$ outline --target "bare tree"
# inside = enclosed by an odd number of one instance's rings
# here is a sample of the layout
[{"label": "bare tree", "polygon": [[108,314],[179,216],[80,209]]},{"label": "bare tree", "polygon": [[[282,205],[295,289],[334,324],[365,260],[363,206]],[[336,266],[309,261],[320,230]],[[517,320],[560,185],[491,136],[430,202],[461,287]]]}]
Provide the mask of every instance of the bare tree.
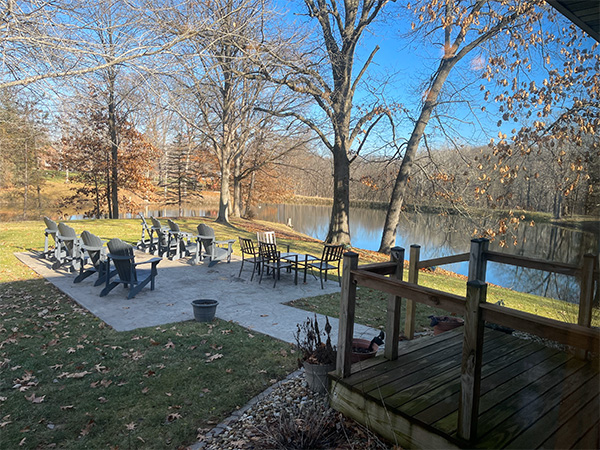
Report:
[{"label": "bare tree", "polygon": [[523,2],[519,0],[505,1],[474,0],[467,2],[450,0],[419,1],[410,7],[414,12],[418,23],[414,25],[415,31],[431,39],[438,37],[438,44],[443,50],[437,69],[431,76],[412,131],[407,143],[388,207],[382,238],[379,251],[387,254],[394,244],[405,192],[420,142],[435,109],[438,105],[438,99],[450,74],[457,64],[472,52],[503,33],[516,33],[530,26],[542,17],[542,12],[537,8],[543,1]]},{"label": "bare tree", "polygon": [[[160,21],[166,10],[181,8],[188,2],[164,1],[159,7],[143,0],[135,1],[105,0],[27,0],[23,1],[0,0],[0,42],[3,57],[0,69],[0,88],[28,85],[37,81],[78,76],[124,64],[142,64],[142,60],[167,52],[186,40],[203,32],[213,20],[209,16],[193,27],[160,33],[156,23]],[[128,36],[130,44],[117,50],[101,43],[95,38],[100,25],[89,20],[91,12],[98,11],[105,7],[118,8],[127,20],[130,28],[137,32]]]},{"label": "bare tree", "polygon": [[[354,107],[355,95],[360,88],[361,82],[380,47],[375,47],[359,68],[355,67],[357,46],[363,34],[376,20],[390,0],[349,0],[339,3],[335,0],[304,0],[308,17],[316,21],[319,32],[320,42],[314,45],[309,45],[305,54],[296,54],[287,42],[271,51],[272,60],[276,62],[277,70],[262,64],[262,60],[256,61],[259,66],[256,76],[287,87],[296,92],[311,98],[324,114],[325,119],[321,123],[317,119],[292,110],[276,113],[283,117],[293,117],[305,123],[320,139],[333,156],[334,198],[329,229],[326,241],[332,243],[350,243],[349,218],[350,192],[350,166],[361,150],[371,131],[380,119],[389,113],[376,99],[363,110]],[[324,43],[326,54],[320,54],[318,49]]]}]

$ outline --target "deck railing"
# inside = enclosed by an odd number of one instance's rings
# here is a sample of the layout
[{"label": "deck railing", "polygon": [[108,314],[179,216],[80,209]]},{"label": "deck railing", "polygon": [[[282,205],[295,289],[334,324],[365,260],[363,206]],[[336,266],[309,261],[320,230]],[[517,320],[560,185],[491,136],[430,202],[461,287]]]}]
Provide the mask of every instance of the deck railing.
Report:
[{"label": "deck railing", "polygon": [[[462,315],[464,319],[463,346],[461,373],[461,388],[458,419],[458,436],[471,442],[476,436],[480,388],[484,325],[486,321],[526,332],[577,348],[579,358],[584,358],[591,352],[598,354],[600,343],[599,330],[591,328],[592,311],[594,300],[594,283],[599,283],[598,258],[590,254],[584,255],[581,266],[539,260],[488,251],[489,240],[484,239],[473,239],[470,252],[446,257],[420,261],[420,246],[411,246],[407,282],[403,280],[405,250],[397,246],[392,249],[390,262],[365,265],[358,267],[358,254],[351,252],[344,254],[337,359],[337,374],[346,379],[351,373],[351,351],[355,313],[356,287],[362,286],[388,293],[386,328],[387,338],[383,356],[390,360],[398,359],[398,342],[400,334],[402,298],[406,300],[405,336],[412,340],[414,332],[416,303],[421,303]],[[487,286],[485,282],[487,261],[513,265],[580,277],[581,283],[578,324],[570,324],[493,304],[486,303]],[[418,285],[418,275],[420,269],[469,260],[467,288],[465,297]]]}]

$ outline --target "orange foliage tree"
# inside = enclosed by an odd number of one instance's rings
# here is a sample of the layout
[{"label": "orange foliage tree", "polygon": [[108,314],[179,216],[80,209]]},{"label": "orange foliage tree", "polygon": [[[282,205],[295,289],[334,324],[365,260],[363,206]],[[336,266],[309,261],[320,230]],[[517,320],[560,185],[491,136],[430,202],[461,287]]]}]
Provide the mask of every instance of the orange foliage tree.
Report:
[{"label": "orange foliage tree", "polygon": [[[90,112],[88,118],[83,111],[78,120],[63,127],[64,132],[62,139],[63,148],[62,155],[62,163],[64,167],[75,172],[75,178],[84,185],[73,189],[74,193],[62,203],[79,206],[86,205],[91,199],[93,206],[92,210],[83,211],[86,216],[99,218],[108,212],[111,198],[109,185],[111,164],[111,141],[108,134],[108,118],[106,112],[97,110]],[[159,153],[130,122],[119,120],[118,125],[119,144],[118,149],[118,185],[120,189],[120,203],[125,204],[129,212],[134,212],[138,205],[131,195],[124,195],[122,190],[127,190],[143,199],[151,199],[154,187],[149,176],[153,160]]]}]

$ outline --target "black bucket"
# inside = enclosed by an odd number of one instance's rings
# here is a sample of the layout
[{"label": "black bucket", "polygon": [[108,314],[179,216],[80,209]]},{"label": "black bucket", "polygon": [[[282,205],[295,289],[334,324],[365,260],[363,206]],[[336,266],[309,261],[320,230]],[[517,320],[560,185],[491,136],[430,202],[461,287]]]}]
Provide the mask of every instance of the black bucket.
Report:
[{"label": "black bucket", "polygon": [[199,322],[208,322],[212,321],[215,315],[216,309],[218,303],[216,300],[208,299],[198,299],[191,302],[193,307],[195,320]]}]

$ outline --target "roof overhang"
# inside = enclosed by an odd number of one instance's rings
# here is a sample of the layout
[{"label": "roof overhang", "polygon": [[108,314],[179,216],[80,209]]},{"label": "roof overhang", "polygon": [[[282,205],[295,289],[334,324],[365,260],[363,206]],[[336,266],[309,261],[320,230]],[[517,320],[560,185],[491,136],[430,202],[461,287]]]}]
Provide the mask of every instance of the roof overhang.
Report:
[{"label": "roof overhang", "polygon": [[546,2],[562,14],[596,41],[600,42],[600,1],[596,0],[546,0]]}]

